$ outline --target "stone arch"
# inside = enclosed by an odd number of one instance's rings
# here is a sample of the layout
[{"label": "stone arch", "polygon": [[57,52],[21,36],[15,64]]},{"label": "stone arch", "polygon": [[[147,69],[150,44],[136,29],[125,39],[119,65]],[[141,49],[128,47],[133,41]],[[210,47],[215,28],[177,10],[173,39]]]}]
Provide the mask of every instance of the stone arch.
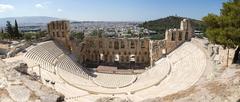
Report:
[{"label": "stone arch", "polygon": [[185,34],[185,40],[188,40],[189,34],[187,31]]},{"label": "stone arch", "polygon": [[135,48],[135,44],[133,43],[135,43],[132,39],[130,43],[131,48]]},{"label": "stone arch", "polygon": [[178,40],[181,41],[182,41],[182,32],[180,31],[179,33]]},{"label": "stone arch", "polygon": [[233,63],[240,63],[240,49],[239,46],[235,52],[233,60]]},{"label": "stone arch", "polygon": [[112,63],[113,62],[112,59],[113,58],[111,54],[109,57],[109,61],[108,62]]},{"label": "stone arch", "polygon": [[174,41],[175,41],[176,34],[177,33],[173,31],[172,33],[171,40]]},{"label": "stone arch", "polygon": [[116,41],[114,43],[114,49],[119,49],[119,43],[120,42]]},{"label": "stone arch", "polygon": [[121,48],[125,48],[125,45],[123,40],[119,41],[121,42]]}]

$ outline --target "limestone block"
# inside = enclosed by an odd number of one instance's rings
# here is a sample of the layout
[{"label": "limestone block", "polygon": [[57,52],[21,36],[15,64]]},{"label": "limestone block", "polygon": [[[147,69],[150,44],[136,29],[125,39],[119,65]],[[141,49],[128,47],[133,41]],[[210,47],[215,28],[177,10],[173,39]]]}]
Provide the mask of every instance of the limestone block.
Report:
[{"label": "limestone block", "polygon": [[30,96],[31,91],[27,88],[24,86],[17,85],[15,86],[9,86],[7,89],[8,92],[10,97],[15,101],[20,102],[24,102],[28,101],[28,100]]}]

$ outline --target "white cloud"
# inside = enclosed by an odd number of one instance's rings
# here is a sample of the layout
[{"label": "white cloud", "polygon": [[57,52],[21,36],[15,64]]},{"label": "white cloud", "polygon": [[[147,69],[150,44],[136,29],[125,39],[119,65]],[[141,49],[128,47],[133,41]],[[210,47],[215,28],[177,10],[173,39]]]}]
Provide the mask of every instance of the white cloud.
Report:
[{"label": "white cloud", "polygon": [[4,12],[14,10],[14,6],[6,4],[0,4],[0,12]]},{"label": "white cloud", "polygon": [[45,1],[47,2],[41,2],[36,4],[35,7],[41,9],[47,9],[48,7],[51,3],[50,1]]},{"label": "white cloud", "polygon": [[46,8],[41,4],[36,4],[35,7],[38,8]]},{"label": "white cloud", "polygon": [[57,9],[58,12],[62,12],[64,10],[60,9]]}]

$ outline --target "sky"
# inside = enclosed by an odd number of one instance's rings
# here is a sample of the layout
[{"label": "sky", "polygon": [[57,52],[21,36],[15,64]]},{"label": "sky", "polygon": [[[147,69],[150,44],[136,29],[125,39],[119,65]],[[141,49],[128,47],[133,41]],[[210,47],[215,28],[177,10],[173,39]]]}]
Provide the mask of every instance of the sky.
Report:
[{"label": "sky", "polygon": [[34,16],[46,16],[55,17],[73,20],[84,21],[145,21],[152,20],[174,15],[192,18],[196,19],[200,19],[205,16],[209,13],[219,14],[222,3],[228,0],[0,0],[0,18],[11,17]]}]

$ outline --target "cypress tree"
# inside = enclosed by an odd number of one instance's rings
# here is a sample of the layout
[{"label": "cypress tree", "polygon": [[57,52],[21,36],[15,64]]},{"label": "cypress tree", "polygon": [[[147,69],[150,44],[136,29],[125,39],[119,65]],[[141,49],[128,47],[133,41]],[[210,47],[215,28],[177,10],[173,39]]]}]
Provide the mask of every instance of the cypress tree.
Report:
[{"label": "cypress tree", "polygon": [[6,27],[6,31],[10,36],[11,39],[14,38],[14,32],[11,24],[10,21],[7,21]]},{"label": "cypress tree", "polygon": [[19,32],[17,20],[15,20],[14,35],[16,35],[14,36],[18,38],[22,36],[21,35]]}]

